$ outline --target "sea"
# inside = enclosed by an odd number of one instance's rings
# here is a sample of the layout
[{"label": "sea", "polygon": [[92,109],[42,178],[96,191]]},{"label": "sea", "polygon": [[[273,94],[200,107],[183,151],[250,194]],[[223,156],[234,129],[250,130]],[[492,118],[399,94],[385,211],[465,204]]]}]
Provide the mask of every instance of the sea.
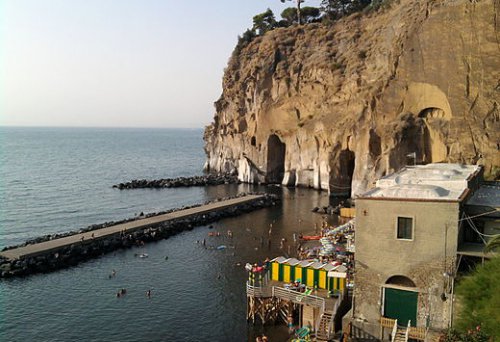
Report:
[{"label": "sea", "polygon": [[[275,186],[256,186],[245,184],[187,188],[118,190],[111,185],[135,179],[153,179],[201,175],[205,157],[201,129],[61,128],[0,127],[0,248],[17,244],[42,235],[72,231],[94,224],[135,217],[140,212],[149,213],[195,204],[244,192],[270,192],[280,196],[283,202],[278,206],[219,221],[210,226],[201,226],[161,241],[111,253],[67,269],[20,278],[0,280],[0,341],[221,341],[255,341],[256,335],[265,334],[274,342],[288,340],[289,336],[285,326],[252,324],[246,320],[245,265],[282,255],[294,255],[296,247],[292,236],[300,232],[310,233],[323,221],[321,216],[311,212],[312,207],[329,205],[330,197],[324,192]],[[127,290],[126,295],[118,298],[115,293],[122,288]],[[215,230],[222,233],[220,237],[208,235]],[[234,233],[232,238],[224,237],[229,229]],[[205,248],[199,243],[204,238],[209,248]],[[140,253],[147,253],[149,258],[137,258]],[[266,243],[271,229],[271,246]],[[227,249],[216,249],[223,244]],[[117,275],[109,277],[114,269]],[[151,289],[151,298],[145,295]]]}]

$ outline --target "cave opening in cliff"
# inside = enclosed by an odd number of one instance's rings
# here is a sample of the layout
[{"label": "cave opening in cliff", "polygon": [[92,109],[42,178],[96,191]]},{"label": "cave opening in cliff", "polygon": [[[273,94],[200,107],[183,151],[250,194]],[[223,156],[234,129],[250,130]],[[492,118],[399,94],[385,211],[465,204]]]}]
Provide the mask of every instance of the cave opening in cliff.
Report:
[{"label": "cave opening in cliff", "polygon": [[331,193],[336,194],[341,194],[350,195],[352,179],[353,177],[355,166],[355,156],[354,152],[349,150],[350,149],[341,150],[338,156],[337,170],[332,176],[330,183],[330,187]]},{"label": "cave opening in cliff", "polygon": [[282,143],[278,136],[273,134],[269,137],[268,142],[267,161],[267,165],[266,182],[271,183],[278,184],[282,182],[284,175],[285,154],[286,150],[286,144]]},{"label": "cave opening in cliff", "polygon": [[443,110],[439,108],[426,108],[419,113],[419,117],[423,120],[422,131],[422,163],[425,164],[445,161],[447,157],[447,148],[442,134],[446,130],[448,121]]}]

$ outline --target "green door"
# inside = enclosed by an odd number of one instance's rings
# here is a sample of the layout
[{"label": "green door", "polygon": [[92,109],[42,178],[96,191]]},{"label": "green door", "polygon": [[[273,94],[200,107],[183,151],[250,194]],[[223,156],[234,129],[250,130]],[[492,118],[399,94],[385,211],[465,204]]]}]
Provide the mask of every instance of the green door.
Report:
[{"label": "green door", "polygon": [[411,326],[416,326],[417,302],[418,296],[418,292],[400,290],[389,288],[385,288],[384,312],[384,316],[390,318],[398,320],[398,325],[405,326],[408,324],[408,320],[411,320]]}]

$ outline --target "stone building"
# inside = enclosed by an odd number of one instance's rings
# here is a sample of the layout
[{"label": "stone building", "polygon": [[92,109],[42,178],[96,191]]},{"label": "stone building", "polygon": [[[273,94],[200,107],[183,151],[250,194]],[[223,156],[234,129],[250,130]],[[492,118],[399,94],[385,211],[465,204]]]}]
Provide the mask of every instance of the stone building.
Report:
[{"label": "stone building", "polygon": [[400,327],[411,325],[416,339],[422,339],[422,334],[429,336],[450,326],[453,313],[453,289],[458,263],[462,256],[485,258],[481,247],[467,243],[464,236],[469,236],[471,227],[465,224],[464,211],[466,202],[480,186],[483,170],[481,166],[450,164],[428,164],[407,167],[396,173],[378,180],[375,188],[361,195],[356,201],[356,224],[355,285],[353,307],[347,318],[351,321],[354,332],[362,332],[365,338],[386,339],[393,333],[394,319]]}]

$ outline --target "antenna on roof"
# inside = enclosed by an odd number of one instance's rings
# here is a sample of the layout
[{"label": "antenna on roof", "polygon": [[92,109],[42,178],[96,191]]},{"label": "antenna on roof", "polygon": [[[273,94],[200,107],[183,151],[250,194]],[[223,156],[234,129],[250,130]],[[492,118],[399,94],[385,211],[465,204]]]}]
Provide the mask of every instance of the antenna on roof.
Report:
[{"label": "antenna on roof", "polygon": [[405,157],[409,158],[413,158],[413,166],[416,166],[416,152],[413,152],[405,155],[407,156]]}]

